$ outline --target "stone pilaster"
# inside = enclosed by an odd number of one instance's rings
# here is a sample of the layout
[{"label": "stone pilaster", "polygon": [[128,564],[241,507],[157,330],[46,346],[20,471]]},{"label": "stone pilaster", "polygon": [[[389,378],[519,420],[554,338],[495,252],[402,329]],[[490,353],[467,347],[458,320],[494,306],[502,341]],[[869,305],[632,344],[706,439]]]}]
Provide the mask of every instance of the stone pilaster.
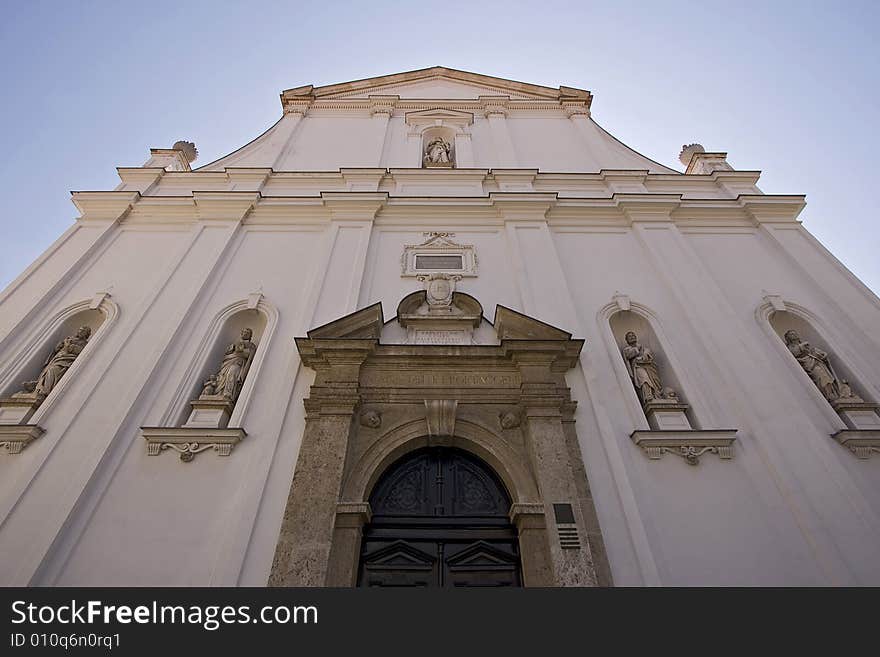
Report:
[{"label": "stone pilaster", "polygon": [[371,340],[340,341],[338,346],[331,341],[314,340],[315,350],[303,358],[305,364],[316,370],[316,379],[309,398],[304,401],[306,409],[306,424],[284,515],[268,586],[322,586],[327,584],[337,513],[337,505],[340,495],[348,446],[354,425],[354,415],[359,403],[358,386],[360,367],[374,344]]},{"label": "stone pilaster", "polygon": [[597,580],[574,472],[570,458],[563,421],[571,403],[562,373],[568,366],[557,366],[567,359],[563,346],[547,342],[530,345],[521,351],[515,347],[514,359],[522,375],[521,403],[525,410],[524,432],[528,451],[544,508],[545,535],[549,543],[551,577],[553,586],[596,586]]}]

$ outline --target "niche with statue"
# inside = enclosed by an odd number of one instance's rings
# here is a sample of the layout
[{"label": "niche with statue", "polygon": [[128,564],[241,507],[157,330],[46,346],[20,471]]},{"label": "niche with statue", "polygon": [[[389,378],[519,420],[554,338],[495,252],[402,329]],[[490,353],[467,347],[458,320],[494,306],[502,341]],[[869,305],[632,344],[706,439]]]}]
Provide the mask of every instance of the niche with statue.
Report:
[{"label": "niche with statue", "polygon": [[859,381],[845,361],[835,354],[831,346],[806,319],[787,310],[776,310],[769,317],[770,325],[782,341],[800,370],[811,382],[815,388],[845,423],[848,429],[835,434],[835,438],[861,458],[867,458],[873,452],[880,452],[880,405],[873,400],[869,392]]},{"label": "niche with statue", "polygon": [[454,133],[450,128],[436,127],[425,130],[422,136],[422,162],[424,168],[453,168],[455,164]]},{"label": "niche with statue", "polygon": [[611,327],[635,391],[650,426],[656,430],[688,430],[692,428],[689,406],[682,395],[681,386],[649,322],[643,317],[631,311],[620,311],[611,317]]},{"label": "niche with statue", "polygon": [[649,320],[639,313],[627,309],[618,311],[610,316],[609,322],[621,359],[625,365],[632,391],[637,397],[650,429],[635,429],[630,438],[652,459],[659,459],[667,452],[681,457],[690,465],[698,465],[702,456],[710,452],[722,459],[732,459],[736,429],[708,429],[699,427],[683,392],[683,388]]},{"label": "niche with statue", "polygon": [[226,427],[247,379],[266,325],[266,317],[256,310],[241,310],[226,319],[203,363],[200,375],[192,389],[189,414],[183,427]]},{"label": "niche with statue", "polygon": [[36,411],[59,386],[88,345],[90,340],[107,317],[100,309],[85,309],[68,317],[51,331],[27,356],[15,375],[7,383],[0,394],[0,424],[26,424]]}]

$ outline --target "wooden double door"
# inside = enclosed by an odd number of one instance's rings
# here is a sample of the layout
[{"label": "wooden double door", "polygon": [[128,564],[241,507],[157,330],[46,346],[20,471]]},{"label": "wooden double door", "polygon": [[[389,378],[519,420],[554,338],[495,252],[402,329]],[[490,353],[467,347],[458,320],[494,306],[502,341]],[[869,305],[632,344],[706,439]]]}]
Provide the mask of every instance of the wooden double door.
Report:
[{"label": "wooden double door", "polygon": [[483,462],[464,451],[451,448],[433,447],[413,452],[391,466],[377,483],[370,498],[373,519],[364,529],[358,581],[360,586],[409,587],[456,587],[521,586],[520,562],[516,530],[509,520],[510,498],[495,473]]}]

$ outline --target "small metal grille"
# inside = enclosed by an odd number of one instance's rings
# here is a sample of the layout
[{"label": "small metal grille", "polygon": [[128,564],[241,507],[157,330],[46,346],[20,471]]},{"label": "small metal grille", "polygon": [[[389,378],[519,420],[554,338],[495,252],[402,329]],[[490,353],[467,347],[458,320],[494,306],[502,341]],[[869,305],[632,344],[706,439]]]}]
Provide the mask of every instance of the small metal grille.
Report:
[{"label": "small metal grille", "polygon": [[558,533],[560,544],[563,549],[580,549],[580,544],[572,506],[571,504],[553,504],[554,514],[556,520]]},{"label": "small metal grille", "polygon": [[560,525],[557,527],[561,546],[564,549],[580,549],[580,544],[576,526],[572,525],[564,526]]},{"label": "small metal grille", "polygon": [[463,269],[463,259],[461,255],[415,255],[415,269],[420,270],[459,270]]}]

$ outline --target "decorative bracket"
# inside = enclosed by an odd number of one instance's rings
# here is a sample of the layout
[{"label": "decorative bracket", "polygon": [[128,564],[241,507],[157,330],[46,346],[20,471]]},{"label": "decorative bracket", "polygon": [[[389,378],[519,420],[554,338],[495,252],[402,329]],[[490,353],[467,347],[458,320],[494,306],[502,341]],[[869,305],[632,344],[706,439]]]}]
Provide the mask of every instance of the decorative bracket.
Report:
[{"label": "decorative bracket", "polygon": [[848,429],[839,431],[833,435],[833,438],[842,445],[847,448],[859,459],[867,459],[871,457],[874,452],[880,454],[880,430],[863,430]]},{"label": "decorative bracket", "polygon": [[721,459],[732,459],[734,455],[733,445],[736,439],[736,429],[718,429],[714,430],[689,430],[685,431],[669,430],[636,430],[630,436],[634,443],[642,449],[650,459],[660,459],[664,453],[674,454],[683,458],[690,465],[698,465],[700,457],[707,453],[714,453]]},{"label": "decorative bracket", "polygon": [[142,427],[141,431],[144,438],[147,442],[147,454],[151,456],[159,455],[163,451],[169,448],[179,453],[180,461],[191,462],[197,454],[212,448],[220,456],[228,456],[235,445],[239,443],[247,434],[243,428],[163,427]]},{"label": "decorative bracket", "polygon": [[0,447],[5,447],[9,454],[18,454],[34,440],[38,438],[44,433],[44,429],[36,425],[0,425]]}]

